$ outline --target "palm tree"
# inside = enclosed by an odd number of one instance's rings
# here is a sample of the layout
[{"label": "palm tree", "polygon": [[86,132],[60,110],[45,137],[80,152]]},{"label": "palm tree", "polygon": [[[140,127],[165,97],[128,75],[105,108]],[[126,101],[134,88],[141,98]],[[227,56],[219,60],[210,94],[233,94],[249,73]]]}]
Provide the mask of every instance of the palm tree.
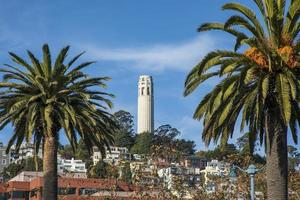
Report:
[{"label": "palm tree", "polygon": [[0,127],[1,129],[11,122],[14,128],[13,134],[8,143],[7,152],[15,143],[17,151],[23,141],[29,142],[34,141],[36,155],[38,152],[39,146],[43,144],[43,166],[44,176],[43,199],[52,200],[57,199],[57,155],[59,135],[63,130],[74,150],[76,149],[77,143],[77,137],[81,137],[91,152],[92,146],[97,146],[103,151],[105,146],[109,146],[113,141],[113,133],[116,127],[111,119],[111,115],[106,110],[112,106],[110,99],[112,95],[101,91],[96,87],[105,88],[106,86],[105,81],[110,79],[107,77],[100,77],[92,78],[85,74],[82,70],[94,62],[85,62],[74,67],[72,67],[74,63],[83,53],[79,54],[68,62],[65,62],[69,48],[69,46],[62,49],[59,53],[54,63],[52,63],[49,47],[46,43],[43,47],[43,60],[39,61],[29,50],[27,53],[31,62],[29,63],[20,57],[13,53],[9,53],[13,61],[17,65],[6,65],[0,69],[3,74],[3,80],[0,84],[1,91],[0,100]]},{"label": "palm tree", "polygon": [[284,200],[288,199],[287,180],[287,130],[290,129],[295,143],[298,139],[296,127],[300,122],[300,109],[298,103],[300,99],[300,77],[299,58],[300,43],[299,39],[300,25],[299,19],[300,13],[300,0],[253,0],[261,14],[258,18],[251,9],[238,3],[228,3],[223,6],[223,10],[233,10],[239,14],[231,16],[225,23],[205,23],[199,27],[198,31],[219,30],[229,33],[236,38],[236,43],[233,51],[219,50],[208,53],[191,71],[188,75],[185,84],[185,95],[190,95],[203,82],[212,77],[220,77],[220,81],[201,101],[197,107],[193,117],[198,120],[204,118],[204,126],[202,138],[208,145],[211,141],[224,143],[232,136],[237,119],[241,116],[241,131],[246,125],[251,133],[250,139],[252,144],[255,140],[259,139],[261,143],[265,142],[267,159],[267,174],[268,198],[274,200]]}]

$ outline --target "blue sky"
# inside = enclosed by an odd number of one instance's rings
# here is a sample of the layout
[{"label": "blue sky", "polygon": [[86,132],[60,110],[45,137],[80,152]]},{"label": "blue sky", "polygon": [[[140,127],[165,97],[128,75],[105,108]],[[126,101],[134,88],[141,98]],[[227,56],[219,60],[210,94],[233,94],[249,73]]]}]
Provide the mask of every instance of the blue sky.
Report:
[{"label": "blue sky", "polygon": [[[215,85],[216,81],[212,80],[202,85],[195,94],[187,98],[183,97],[183,84],[188,71],[209,51],[217,48],[221,49],[230,48],[233,42],[229,36],[215,32],[197,34],[196,29],[201,23],[213,21],[223,21],[231,13],[221,11],[221,6],[227,1],[223,0],[191,0],[187,1],[173,0],[130,0],[126,1],[116,0],[91,0],[87,1],[55,0],[49,1],[44,0],[26,1],[12,0],[2,2],[0,9],[0,63],[11,63],[6,52],[11,51],[23,56],[26,49],[32,50],[35,54],[40,55],[42,43],[48,42],[54,55],[65,45],[71,45],[70,56],[83,51],[87,51],[80,61],[94,60],[98,61],[88,72],[96,76],[109,76],[113,78],[109,85],[108,91],[116,95],[114,102],[114,111],[121,109],[127,110],[136,116],[137,100],[137,86],[138,76],[142,74],[149,74],[153,76],[155,97],[155,127],[164,124],[170,124],[180,130],[182,138],[194,140],[199,150],[205,148],[201,140],[201,132],[202,124],[192,119],[194,109],[205,93]],[[6,142],[11,132],[11,128],[5,128],[0,135],[0,140]],[[240,134],[237,129],[236,136]]]}]

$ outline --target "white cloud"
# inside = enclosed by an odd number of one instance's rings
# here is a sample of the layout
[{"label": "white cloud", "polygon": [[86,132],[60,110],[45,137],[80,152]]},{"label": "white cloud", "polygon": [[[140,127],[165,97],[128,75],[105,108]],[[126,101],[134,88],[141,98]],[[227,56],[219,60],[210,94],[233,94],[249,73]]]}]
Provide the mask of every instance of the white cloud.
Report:
[{"label": "white cloud", "polygon": [[144,47],[138,47],[128,48],[124,47],[118,48],[103,48],[88,44],[84,45],[81,44],[80,47],[86,50],[90,56],[96,59],[109,61],[122,62],[129,62],[132,66],[143,70],[156,71],[161,71],[170,69],[173,70],[188,70],[200,60],[208,51],[212,50],[215,46],[215,42],[212,37],[206,35],[202,35],[187,41],[181,43],[173,44],[157,44],[152,46]]}]

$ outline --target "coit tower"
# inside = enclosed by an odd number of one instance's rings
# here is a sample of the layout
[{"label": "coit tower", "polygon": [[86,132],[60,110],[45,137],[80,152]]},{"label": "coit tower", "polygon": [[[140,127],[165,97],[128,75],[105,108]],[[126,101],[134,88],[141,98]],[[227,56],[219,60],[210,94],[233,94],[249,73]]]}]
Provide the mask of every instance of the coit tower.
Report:
[{"label": "coit tower", "polygon": [[137,133],[149,132],[153,132],[154,126],[154,110],[153,85],[153,81],[151,76],[147,75],[143,75],[139,77],[138,90],[138,114]]}]

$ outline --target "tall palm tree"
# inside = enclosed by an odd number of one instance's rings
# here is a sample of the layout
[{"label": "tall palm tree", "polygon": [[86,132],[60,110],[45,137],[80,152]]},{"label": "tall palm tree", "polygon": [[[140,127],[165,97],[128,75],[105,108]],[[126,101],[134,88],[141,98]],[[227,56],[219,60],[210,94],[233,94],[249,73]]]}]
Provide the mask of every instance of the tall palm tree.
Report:
[{"label": "tall palm tree", "polygon": [[3,80],[0,84],[1,91],[0,98],[0,127],[1,129],[10,123],[14,126],[14,131],[8,143],[7,152],[15,143],[17,151],[24,140],[27,142],[33,141],[35,146],[36,155],[41,144],[43,145],[43,166],[44,176],[43,199],[48,200],[53,200],[57,199],[57,155],[59,135],[62,129],[67,137],[75,151],[77,144],[77,137],[81,137],[84,142],[91,151],[92,146],[97,146],[103,151],[105,146],[109,146],[113,141],[113,133],[116,127],[111,119],[111,115],[106,110],[112,106],[110,99],[112,95],[101,91],[97,88],[105,88],[108,77],[100,77],[92,78],[85,74],[82,70],[94,62],[85,62],[74,67],[72,67],[75,62],[83,53],[76,56],[68,62],[65,61],[69,50],[69,46],[62,49],[54,62],[52,62],[48,44],[43,45],[43,58],[41,62],[29,51],[27,51],[30,61],[30,63],[13,53],[9,53],[13,61],[17,65],[6,65],[0,69],[3,74]]},{"label": "tall palm tree", "polygon": [[219,50],[208,53],[191,71],[188,75],[185,84],[185,95],[189,95],[203,82],[212,77],[220,77],[220,82],[199,103],[194,114],[194,118],[199,120],[204,118],[204,126],[202,138],[208,145],[211,141],[225,143],[232,136],[237,119],[241,116],[241,130],[246,125],[251,133],[250,141],[258,139],[266,144],[268,198],[274,200],[284,200],[288,199],[287,180],[287,130],[290,129],[295,143],[298,139],[297,132],[297,125],[300,121],[300,109],[298,103],[300,99],[300,72],[299,57],[300,43],[299,39],[300,25],[299,19],[300,13],[300,0],[252,0],[258,8],[260,14],[259,18],[249,7],[236,3],[228,3],[223,6],[223,10],[232,10],[238,13],[232,16],[224,23],[205,23],[199,27],[198,31],[219,30],[229,33],[236,38],[236,43],[233,51]]}]

